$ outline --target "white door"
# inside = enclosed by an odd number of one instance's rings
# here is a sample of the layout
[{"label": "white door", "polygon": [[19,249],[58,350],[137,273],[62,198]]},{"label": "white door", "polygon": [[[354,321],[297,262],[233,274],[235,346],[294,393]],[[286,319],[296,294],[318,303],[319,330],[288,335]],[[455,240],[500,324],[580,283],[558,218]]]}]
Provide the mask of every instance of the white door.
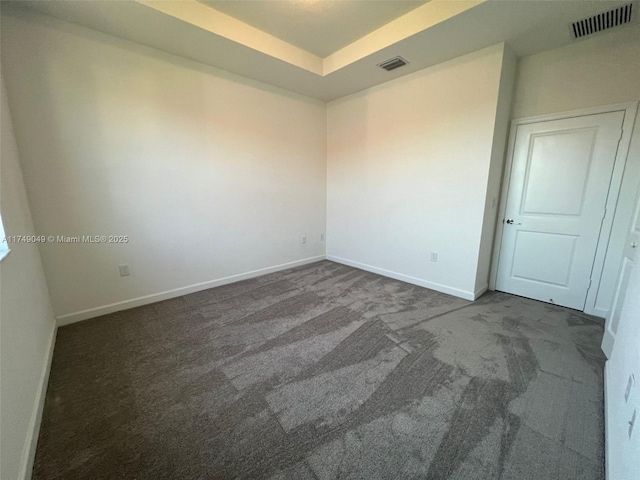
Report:
[{"label": "white door", "polygon": [[633,266],[637,259],[638,253],[640,249],[640,190],[636,202],[634,218],[627,238],[621,270],[616,288],[614,300],[610,313],[605,324],[605,332],[602,343],[602,349],[607,358],[611,358],[614,342],[620,319],[621,311],[624,300],[631,271]]},{"label": "white door", "polygon": [[576,309],[583,310],[590,284],[591,272],[597,247],[618,144],[621,137],[624,112],[611,112],[522,125],[517,127],[496,282],[496,289],[502,291]]}]

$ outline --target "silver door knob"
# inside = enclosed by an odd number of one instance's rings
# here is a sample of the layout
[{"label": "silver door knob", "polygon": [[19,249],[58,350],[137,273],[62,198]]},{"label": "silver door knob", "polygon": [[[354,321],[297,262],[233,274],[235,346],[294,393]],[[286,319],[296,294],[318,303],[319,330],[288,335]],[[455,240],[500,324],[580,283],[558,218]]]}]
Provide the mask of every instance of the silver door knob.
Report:
[{"label": "silver door knob", "polygon": [[508,224],[514,224],[514,220],[512,219],[507,219],[506,222]]},{"label": "silver door knob", "polygon": [[630,247],[632,248],[636,248],[637,246],[637,242],[631,242]]}]

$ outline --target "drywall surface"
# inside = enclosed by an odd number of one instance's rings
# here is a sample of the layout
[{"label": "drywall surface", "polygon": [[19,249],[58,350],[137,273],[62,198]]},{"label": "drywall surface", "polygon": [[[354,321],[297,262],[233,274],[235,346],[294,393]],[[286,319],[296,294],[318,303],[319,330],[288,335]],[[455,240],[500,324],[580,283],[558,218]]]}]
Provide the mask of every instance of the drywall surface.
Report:
[{"label": "drywall surface", "polygon": [[[46,236],[127,236],[128,243],[69,244],[49,242],[40,248],[55,313],[64,316],[105,306],[133,299],[152,302],[158,294],[264,269],[324,256],[325,249],[319,235],[325,231],[326,185],[326,111],[325,104],[84,28],[25,11],[2,16],[2,61],[36,232]],[[130,275],[122,278],[119,273],[119,264],[130,265]],[[301,235],[307,235],[307,244],[301,244]]]},{"label": "drywall surface", "polygon": [[638,100],[640,99],[640,56],[638,52],[640,45],[640,26],[634,25],[585,39],[563,47],[519,59],[516,88],[513,105],[513,118],[520,118]]},{"label": "drywall surface", "polygon": [[[607,407],[607,478],[613,480],[630,480],[640,478],[640,413],[640,265],[636,262],[629,281],[613,351],[606,370]],[[626,400],[625,395],[630,375],[634,375],[635,381]],[[630,436],[630,424],[635,410],[636,414],[635,422]]]},{"label": "drywall surface", "polygon": [[[0,444],[0,478],[5,479],[21,479],[30,474],[35,448],[33,441],[37,439],[42,396],[46,383],[55,327],[55,320],[48,293],[37,244],[33,243],[12,243],[10,252],[0,263],[0,429],[2,437]],[[0,147],[0,212],[7,236],[34,235],[34,230],[23,180],[3,80],[1,88],[0,106],[1,110],[0,125],[1,130]]]},{"label": "drywall surface", "polygon": [[[519,60],[513,107],[513,117],[518,118],[555,113],[640,100],[640,26],[634,25],[609,32],[556,49],[525,57]],[[632,149],[627,160],[613,225],[608,245],[600,286],[594,304],[586,306],[590,312],[603,317],[607,316],[612,302],[625,240],[634,202],[636,179],[640,174],[640,152]]]},{"label": "drywall surface", "polygon": [[476,293],[487,289],[490,271],[498,210],[505,161],[510,120],[510,114],[514,88],[517,60],[515,55],[510,49],[505,48],[501,72],[496,113],[496,119],[493,138],[484,214],[475,289]]},{"label": "drywall surface", "polygon": [[[331,258],[467,298],[474,296],[488,187],[504,50],[504,45],[497,45],[415,73],[328,104],[328,127],[327,256]],[[438,253],[438,262],[431,262],[431,252]]]}]

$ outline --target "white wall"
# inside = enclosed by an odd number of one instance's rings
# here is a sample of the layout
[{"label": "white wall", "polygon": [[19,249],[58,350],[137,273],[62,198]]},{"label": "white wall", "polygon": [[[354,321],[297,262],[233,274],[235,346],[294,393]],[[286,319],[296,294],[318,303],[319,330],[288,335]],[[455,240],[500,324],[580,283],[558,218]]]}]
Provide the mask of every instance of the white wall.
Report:
[{"label": "white wall", "polygon": [[[487,197],[494,194],[494,188],[490,189],[490,169],[504,56],[504,45],[497,45],[418,72],[330,103],[328,107],[328,162],[327,225],[329,258],[385,273],[438,290],[470,298],[474,296],[480,277],[487,285],[488,259],[479,277],[478,268]],[[490,237],[488,249],[483,249],[483,255],[489,255],[494,229],[487,228]],[[430,251],[439,253],[438,263],[430,263]],[[491,174],[499,178],[502,159]],[[506,124],[501,133],[506,136]]]},{"label": "white wall", "polygon": [[505,160],[510,120],[510,114],[514,89],[517,60],[516,56],[509,48],[505,48],[503,59],[496,112],[496,117],[490,162],[482,231],[477,272],[476,276],[475,291],[480,292],[487,286],[491,265],[498,210]]},{"label": "white wall", "polygon": [[521,58],[518,64],[517,82],[513,104],[513,118],[520,118],[624,102],[640,99],[640,56],[637,51],[640,44],[640,26],[633,25],[584,39],[563,47]]},{"label": "white wall", "polygon": [[[640,26],[636,25],[603,34],[556,49],[523,58],[519,60],[515,94],[513,102],[513,118],[519,118],[640,100]],[[592,308],[593,313],[605,317],[610,309],[617,277],[634,200],[636,180],[640,175],[640,152],[631,151],[627,162],[601,281],[601,285]]]},{"label": "white wall", "polygon": [[[607,416],[606,420],[607,430],[607,478],[611,480],[632,480],[640,478],[640,263],[636,262],[630,278],[615,343],[611,357],[607,364],[606,378],[607,382]],[[635,384],[627,402],[624,397],[628,379],[632,372],[635,376]],[[631,437],[629,437],[629,422],[632,418],[634,408],[636,412],[636,420]]]},{"label": "white wall", "polygon": [[[20,243],[11,245],[11,251],[0,263],[0,376],[1,380],[0,403],[0,478],[9,480],[29,476],[35,450],[32,443],[37,439],[42,400],[46,383],[55,330],[55,320],[48,293],[37,244]],[[7,235],[33,235],[34,231],[14,137],[5,91],[4,81],[2,81],[0,103],[1,114],[0,121],[1,134],[0,143],[0,212]]]},{"label": "white wall", "polygon": [[[323,103],[58,20],[26,12],[16,12],[2,17],[2,62],[36,230],[43,235],[129,235],[129,244],[72,245],[46,244],[40,249],[56,315],[75,320],[104,312],[73,313],[266,268],[320,257],[326,253],[319,234],[325,231],[326,182],[326,109]],[[119,277],[118,264],[131,264],[131,276]],[[307,235],[307,245],[300,245],[300,235]],[[159,298],[153,296],[139,301],[150,302]],[[195,289],[216,285],[208,282]],[[136,304],[124,303],[118,309]]]}]

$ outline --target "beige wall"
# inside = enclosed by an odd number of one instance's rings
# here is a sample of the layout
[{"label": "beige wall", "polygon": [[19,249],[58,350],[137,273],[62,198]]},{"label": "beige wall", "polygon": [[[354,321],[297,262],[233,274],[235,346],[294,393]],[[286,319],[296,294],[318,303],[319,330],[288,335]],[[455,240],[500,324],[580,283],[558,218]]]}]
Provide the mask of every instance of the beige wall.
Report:
[{"label": "beige wall", "polygon": [[[496,195],[503,156],[495,153],[496,168],[490,173],[504,55],[503,45],[497,45],[418,72],[330,103],[328,107],[328,254],[331,258],[467,298],[473,298],[475,291],[487,286],[488,260],[483,263],[484,274],[478,274],[479,255],[489,255],[494,228],[487,226],[488,248],[481,249],[483,223],[495,218],[495,211],[485,218],[485,208],[493,209],[488,196]],[[501,135],[505,136],[510,95],[506,95],[506,108],[499,109],[504,116]],[[430,262],[430,252],[438,252],[438,263]],[[476,280],[481,277],[484,281],[478,287]],[[498,182],[489,181],[492,174]]]},{"label": "beige wall", "polygon": [[[0,477],[7,480],[21,478],[29,471],[34,451],[31,446],[39,423],[41,388],[46,380],[55,327],[55,320],[49,298],[37,244],[18,243],[11,245],[11,251],[0,263],[0,375],[2,387],[0,407]],[[0,212],[7,235],[33,235],[34,231],[13,132],[3,79],[1,87],[0,106],[1,110],[0,125],[1,130],[0,147]]]},{"label": "beige wall", "polygon": [[[324,256],[325,248],[319,237],[325,230],[326,162],[326,104],[51,18],[25,12],[4,15],[2,26],[2,62],[36,230],[43,235],[127,235],[130,240],[127,244],[69,245],[48,243],[40,248],[56,315],[76,319],[105,312],[101,307],[119,303],[120,309],[159,299],[154,295],[187,287],[204,289],[233,276]],[[131,276],[119,277],[118,264],[130,264]],[[301,235],[307,235],[307,245],[300,244]]]}]

